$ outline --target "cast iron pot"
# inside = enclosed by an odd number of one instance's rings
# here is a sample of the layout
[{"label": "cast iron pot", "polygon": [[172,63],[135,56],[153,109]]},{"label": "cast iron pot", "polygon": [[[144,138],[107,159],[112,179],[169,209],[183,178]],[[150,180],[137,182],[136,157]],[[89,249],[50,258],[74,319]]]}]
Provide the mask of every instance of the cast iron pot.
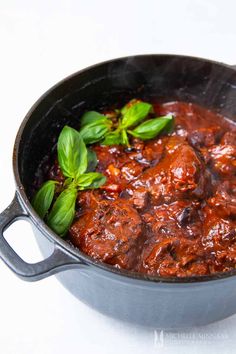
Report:
[{"label": "cast iron pot", "polygon": [[[116,59],[87,68],[63,80],[48,91],[35,103],[23,121],[17,135],[14,148],[13,165],[16,187],[15,199],[0,216],[0,257],[18,276],[27,281],[35,281],[55,274],[66,288],[83,302],[105,314],[122,320],[158,328],[177,328],[208,324],[236,313],[236,269],[226,273],[221,273],[210,276],[204,276],[181,278],[169,278],[153,277],[118,269],[94,260],[73,247],[54,233],[38,216],[30,204],[30,190],[38,165],[53,147],[62,128],[66,124],[76,126],[81,113],[87,110],[108,107],[117,102],[121,104],[134,97],[151,100],[153,99],[162,101],[179,100],[193,102],[222,113],[232,120],[236,119],[236,69],[224,64],[198,58],[169,55],[141,55],[139,56]],[[32,225],[42,252],[46,257],[44,261],[34,264],[25,263],[14,251],[6,241],[3,235],[4,230],[17,219],[27,219]]]}]

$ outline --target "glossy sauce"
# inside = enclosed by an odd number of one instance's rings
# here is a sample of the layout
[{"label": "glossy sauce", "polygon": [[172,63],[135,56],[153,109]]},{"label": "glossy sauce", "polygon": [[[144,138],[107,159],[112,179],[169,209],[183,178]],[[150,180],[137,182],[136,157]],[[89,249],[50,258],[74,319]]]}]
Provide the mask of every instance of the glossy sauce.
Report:
[{"label": "glossy sauce", "polygon": [[[208,274],[227,271],[236,267],[236,126],[223,117],[193,104],[177,102],[154,105],[156,116],[172,113],[175,118],[175,128],[172,134],[144,142],[133,138],[131,150],[121,146],[104,146],[96,145],[92,147],[96,153],[99,161],[97,170],[107,176],[107,183],[99,190],[79,192],[78,196],[76,217],[69,231],[68,240],[82,251],[94,258],[117,267],[154,275],[169,276],[184,276]],[[51,169],[49,178],[63,178],[55,165]]]}]

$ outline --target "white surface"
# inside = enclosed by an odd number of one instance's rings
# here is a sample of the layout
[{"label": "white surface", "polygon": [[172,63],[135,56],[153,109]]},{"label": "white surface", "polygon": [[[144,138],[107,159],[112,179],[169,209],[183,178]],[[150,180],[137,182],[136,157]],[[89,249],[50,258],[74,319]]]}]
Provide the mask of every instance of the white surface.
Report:
[{"label": "white surface", "polygon": [[[11,164],[11,157],[14,138],[21,121],[32,104],[45,90],[65,76],[93,63],[119,56],[143,53],[172,53],[194,55],[236,64],[236,25],[235,21],[236,5],[235,0],[177,0],[106,1],[58,0],[50,1],[0,0],[0,95],[1,99],[0,160],[1,175],[0,194],[0,211],[9,204],[14,192],[14,185]],[[207,327],[173,332],[143,329],[132,326],[104,317],[78,301],[59,284],[54,277],[35,283],[26,283],[18,279],[0,262],[1,291],[0,296],[0,354],[19,354],[110,353],[200,353],[235,353],[236,341],[236,316]],[[7,233],[19,250],[24,249],[28,260],[39,256],[29,226],[21,222],[14,225]]]}]

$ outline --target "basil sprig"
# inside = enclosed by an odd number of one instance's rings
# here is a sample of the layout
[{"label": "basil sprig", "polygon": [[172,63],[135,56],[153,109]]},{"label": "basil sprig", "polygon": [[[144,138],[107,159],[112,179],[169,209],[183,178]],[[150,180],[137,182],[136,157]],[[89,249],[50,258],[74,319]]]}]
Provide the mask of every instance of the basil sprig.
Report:
[{"label": "basil sprig", "polygon": [[89,111],[84,114],[81,119],[81,125],[80,134],[85,144],[92,144],[99,141],[104,138],[104,137],[109,131],[112,125],[112,124],[111,120],[106,117],[106,116],[94,111]]},{"label": "basil sprig", "polygon": [[159,133],[165,129],[168,133],[167,127],[171,127],[173,120],[173,116],[165,116],[163,117],[150,119],[143,122],[153,110],[151,104],[133,99],[119,111],[116,111],[117,115],[117,122],[113,123],[108,117],[97,112],[93,111],[86,112],[81,119],[81,128],[80,132],[86,145],[101,141],[101,145],[118,145],[120,144],[130,146],[128,134],[143,140],[147,140],[156,137]]},{"label": "basil sprig", "polygon": [[[69,126],[65,126],[60,133],[57,146],[58,154],[58,159],[61,170],[66,179],[63,185],[60,189],[60,193],[55,199],[55,187],[56,181],[48,181],[42,185],[33,199],[32,204],[40,217],[45,218],[48,225],[60,236],[64,236],[68,230],[75,216],[75,207],[78,190],[93,189],[98,188],[106,182],[106,177],[100,173],[91,171],[96,168],[97,162],[97,158],[95,153],[87,148],[79,132]],[[53,199],[55,200],[52,206]]]}]

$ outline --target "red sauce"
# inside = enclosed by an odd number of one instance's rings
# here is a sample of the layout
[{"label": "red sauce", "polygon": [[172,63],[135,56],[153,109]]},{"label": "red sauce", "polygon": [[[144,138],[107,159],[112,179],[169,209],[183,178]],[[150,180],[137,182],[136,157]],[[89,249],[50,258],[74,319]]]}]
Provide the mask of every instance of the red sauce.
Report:
[{"label": "red sauce", "polygon": [[[175,129],[171,135],[158,137],[146,142],[136,139],[132,140],[132,150],[121,146],[93,146],[99,161],[97,170],[107,176],[107,183],[99,190],[81,192],[78,196],[76,217],[70,229],[68,237],[71,242],[82,251],[94,258],[117,267],[154,275],[169,276],[187,276],[208,274],[227,271],[236,267],[236,126],[223,117],[196,105],[182,102],[173,102],[162,104],[154,104],[156,116],[172,113],[175,118]],[[53,166],[54,176],[58,167]]]}]

